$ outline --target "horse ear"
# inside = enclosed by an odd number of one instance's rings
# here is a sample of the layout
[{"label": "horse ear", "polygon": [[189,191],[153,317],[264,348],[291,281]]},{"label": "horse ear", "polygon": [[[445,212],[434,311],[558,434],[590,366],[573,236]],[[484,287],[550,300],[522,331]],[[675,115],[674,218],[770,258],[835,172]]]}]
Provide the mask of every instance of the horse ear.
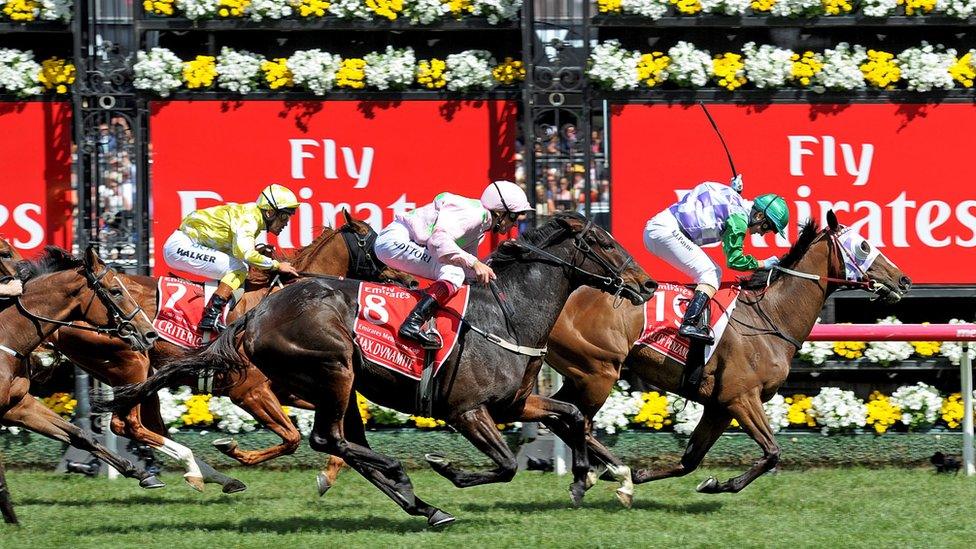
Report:
[{"label": "horse ear", "polygon": [[528,250],[516,240],[505,240],[498,245],[498,250],[512,256],[518,256],[527,253]]},{"label": "horse ear", "polygon": [[84,265],[88,270],[92,270],[96,267],[102,265],[101,260],[96,251],[94,245],[89,244],[85,251],[84,258]]},{"label": "horse ear", "polygon": [[829,209],[826,216],[828,226],[831,232],[837,232],[839,224],[836,215],[832,209]]},{"label": "horse ear", "polygon": [[342,211],[344,222],[347,225],[353,224],[354,220],[349,212],[346,208],[343,208]]},{"label": "horse ear", "polygon": [[559,215],[554,218],[562,225],[573,232],[578,232],[582,231],[586,224],[586,218],[580,215]]}]

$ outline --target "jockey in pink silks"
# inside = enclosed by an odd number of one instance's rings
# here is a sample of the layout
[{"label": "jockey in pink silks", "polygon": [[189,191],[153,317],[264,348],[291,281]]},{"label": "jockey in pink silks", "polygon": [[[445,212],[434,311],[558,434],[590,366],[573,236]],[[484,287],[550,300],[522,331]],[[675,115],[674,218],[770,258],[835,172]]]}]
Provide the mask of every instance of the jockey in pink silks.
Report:
[{"label": "jockey in pink silks", "polygon": [[477,248],[486,232],[508,233],[517,221],[532,209],[524,192],[518,185],[507,181],[497,181],[487,185],[479,201],[445,192],[436,196],[433,202],[405,214],[399,214],[379,235],[375,244],[376,257],[392,268],[436,281],[424,290],[425,294],[405,320],[398,332],[401,337],[420,343],[425,348],[439,348],[441,344],[436,338],[423,331],[422,326],[431,318],[438,307],[446,304],[470,275],[485,285],[495,278],[493,270],[477,258]]}]

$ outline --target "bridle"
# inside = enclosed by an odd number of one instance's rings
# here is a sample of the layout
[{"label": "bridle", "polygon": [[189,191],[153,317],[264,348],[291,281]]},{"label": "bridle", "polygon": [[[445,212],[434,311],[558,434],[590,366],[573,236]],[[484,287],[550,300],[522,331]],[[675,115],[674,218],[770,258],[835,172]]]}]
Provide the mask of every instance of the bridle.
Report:
[{"label": "bridle", "polygon": [[341,234],[346,244],[349,254],[349,263],[347,277],[362,280],[377,280],[385,267],[378,259],[373,251],[378,235],[374,230],[370,229],[367,235],[362,235],[356,232],[351,224],[346,224],[337,231]]}]

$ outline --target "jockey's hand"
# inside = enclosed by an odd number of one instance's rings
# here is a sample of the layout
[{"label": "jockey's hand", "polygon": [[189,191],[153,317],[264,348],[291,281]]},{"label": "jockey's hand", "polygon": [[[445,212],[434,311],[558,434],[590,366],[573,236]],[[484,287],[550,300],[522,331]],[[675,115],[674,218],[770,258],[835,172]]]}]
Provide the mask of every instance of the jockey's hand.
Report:
[{"label": "jockey's hand", "polygon": [[778,256],[772,256],[762,261],[762,268],[766,269],[770,269],[774,266],[779,264],[780,260]]},{"label": "jockey's hand", "polygon": [[281,262],[278,269],[279,273],[290,275],[295,277],[299,277],[300,273],[288,262]]},{"label": "jockey's hand", "polygon": [[488,284],[491,280],[495,280],[496,276],[493,270],[487,265],[479,261],[475,261],[473,268],[478,282],[484,284]]},{"label": "jockey's hand", "polygon": [[270,258],[274,258],[275,249],[273,245],[267,244],[258,244],[255,248],[260,254]]}]

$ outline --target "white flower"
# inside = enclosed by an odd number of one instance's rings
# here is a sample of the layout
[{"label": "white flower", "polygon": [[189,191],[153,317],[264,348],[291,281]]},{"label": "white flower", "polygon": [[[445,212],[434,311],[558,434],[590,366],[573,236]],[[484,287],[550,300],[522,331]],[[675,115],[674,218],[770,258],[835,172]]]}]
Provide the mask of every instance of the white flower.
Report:
[{"label": "white flower", "polygon": [[976,14],[976,0],[937,0],[936,4],[935,11],[944,13],[947,15],[959,18],[964,19]]},{"label": "white flower", "polygon": [[828,49],[823,52],[824,62],[822,70],[814,76],[813,91],[823,92],[827,89],[836,90],[846,90],[863,89],[867,86],[859,66],[867,60],[867,54],[865,48],[859,45],[851,46],[845,42],[841,42],[833,49]]},{"label": "white flower", "polygon": [[846,430],[856,427],[862,427],[866,424],[867,406],[851,391],[847,391],[834,387],[827,387],[811,399],[811,407],[808,413],[816,419],[817,424],[821,426],[823,434],[828,434],[832,431]]},{"label": "white flower", "polygon": [[900,387],[890,396],[890,403],[902,409],[902,423],[911,428],[927,427],[935,423],[941,413],[942,399],[938,391],[935,387],[919,382],[914,385]]},{"label": "white flower", "polygon": [[278,20],[292,15],[293,11],[292,7],[287,0],[252,0],[246,9],[246,14],[251,20],[260,21],[267,19]]},{"label": "white flower", "polygon": [[824,363],[826,359],[834,354],[833,342],[823,341],[814,341],[816,342],[805,341],[798,353],[800,359],[811,363],[815,365],[820,365]]},{"label": "white flower", "polygon": [[219,0],[175,0],[175,7],[182,12],[189,19],[195,20],[211,18],[215,16],[219,7]]},{"label": "white flower", "polygon": [[316,94],[321,95],[334,87],[337,71],[341,64],[341,57],[318,49],[297,51],[285,61],[288,68],[292,73],[294,82],[297,86],[302,86]]},{"label": "white flower", "polygon": [[67,22],[71,20],[72,16],[72,9],[74,2],[71,0],[40,0],[40,19],[50,21],[61,20]]},{"label": "white flower", "polygon": [[[941,344],[940,351],[941,355],[949,359],[950,363],[956,366],[960,365],[962,357],[962,346],[961,342],[951,341],[946,341]],[[976,361],[976,342],[969,342],[969,356]],[[951,319],[948,324],[962,324],[966,322],[959,319]]]},{"label": "white flower", "polygon": [[[901,341],[873,341],[868,343],[865,351],[864,356],[869,362],[887,365],[893,362],[905,360],[909,358],[914,352],[914,348],[910,343]],[[892,315],[883,319],[878,320],[877,324],[902,324],[899,320]]]},{"label": "white flower", "polygon": [[617,90],[636,89],[638,82],[637,64],[640,58],[640,52],[623,49],[618,40],[609,40],[594,47],[591,52],[589,69],[587,73],[592,81],[608,89]]},{"label": "white flower", "polygon": [[621,0],[620,5],[622,13],[638,15],[650,18],[656,20],[666,15],[670,2],[667,0]]},{"label": "white flower", "polygon": [[687,400],[682,397],[669,394],[669,404],[673,420],[673,426],[675,433],[683,435],[690,436],[700,421],[704,411],[704,406],[696,402]]},{"label": "white flower", "polygon": [[416,67],[416,58],[412,48],[396,49],[389,45],[384,52],[373,52],[364,56],[365,66],[365,80],[367,85],[382,90],[392,89],[397,90],[406,88],[414,82]]},{"label": "white flower", "polygon": [[0,48],[0,89],[21,97],[39,94],[43,91],[39,80],[40,64],[36,62],[32,51],[23,51],[15,49]]},{"label": "white flower", "polygon": [[217,423],[217,428],[222,431],[235,434],[242,432],[247,432],[254,431],[257,426],[256,420],[247,412],[233,403],[230,398],[222,396],[220,397],[215,396],[210,398],[208,404],[211,414],[213,414]]},{"label": "white flower", "polygon": [[699,50],[691,42],[679,41],[676,45],[669,49],[667,55],[671,58],[671,63],[668,68],[669,74],[669,80],[681,86],[688,87],[701,87],[706,85],[712,69],[712,63],[711,56],[707,50]]},{"label": "white flower", "polygon": [[296,427],[302,435],[307,437],[311,432],[314,425],[314,421],[315,411],[307,410],[291,407],[289,410],[289,415],[295,419]]},{"label": "white flower", "polygon": [[337,0],[332,2],[328,10],[329,13],[341,19],[369,19],[374,13],[367,8],[365,1],[361,0]]},{"label": "white flower", "polygon": [[926,92],[934,88],[949,89],[954,88],[954,80],[949,72],[949,68],[955,63],[956,49],[947,49],[941,44],[933,46],[923,41],[920,47],[906,49],[897,56],[902,78],[906,81],[909,90]]},{"label": "white flower", "polygon": [[898,0],[861,0],[861,9],[864,15],[872,17],[882,17],[893,14],[896,10],[898,6]]},{"label": "white flower", "polygon": [[784,86],[792,74],[792,50],[780,48],[770,45],[762,45],[757,48],[755,42],[749,42],[743,46],[745,73],[747,79],[759,88],[774,88]]},{"label": "white flower", "polygon": [[628,392],[629,386],[626,382],[619,382],[617,387],[613,390],[604,404],[594,417],[593,426],[610,434],[627,429],[633,416],[639,413],[643,405],[643,399],[640,392]]},{"label": "white flower", "polygon": [[446,14],[450,13],[450,5],[440,0],[404,0],[403,5],[403,14],[411,23],[418,24],[429,24],[443,18]]},{"label": "white flower", "polygon": [[216,60],[217,80],[217,85],[230,91],[242,94],[247,94],[257,88],[261,78],[261,64],[264,60],[263,56],[242,50],[235,50],[225,46]]},{"label": "white flower", "polygon": [[723,14],[730,15],[743,15],[750,6],[752,0],[701,0],[702,12],[709,13]]},{"label": "white flower", "polygon": [[822,0],[777,0],[772,6],[770,13],[775,16],[783,16],[790,17],[805,16],[823,13]]},{"label": "white flower", "polygon": [[763,407],[771,428],[774,433],[779,432],[780,430],[789,426],[788,412],[790,405],[786,402],[785,397],[779,394],[775,394],[770,400],[763,404]]},{"label": "white flower", "polygon": [[485,50],[467,50],[459,53],[448,55],[445,61],[444,77],[447,89],[453,91],[459,91],[477,89],[489,89],[496,85],[491,71],[496,62],[489,52]]},{"label": "white flower", "polygon": [[181,417],[188,411],[185,403],[193,394],[189,386],[180,386],[175,393],[166,388],[161,389],[158,393],[158,397],[160,405],[160,411],[163,422],[168,428],[168,433],[173,433],[178,432],[178,428],[183,425]]},{"label": "white flower", "polygon": [[472,8],[472,15],[486,17],[489,24],[495,25],[502,21],[513,20],[517,18],[522,6],[522,0],[473,0]]},{"label": "white flower", "polygon": [[163,97],[168,96],[172,90],[179,88],[182,84],[182,74],[183,62],[169,49],[156,47],[147,52],[137,51],[137,61],[133,67],[134,71],[134,87],[137,89],[153,91]]}]

